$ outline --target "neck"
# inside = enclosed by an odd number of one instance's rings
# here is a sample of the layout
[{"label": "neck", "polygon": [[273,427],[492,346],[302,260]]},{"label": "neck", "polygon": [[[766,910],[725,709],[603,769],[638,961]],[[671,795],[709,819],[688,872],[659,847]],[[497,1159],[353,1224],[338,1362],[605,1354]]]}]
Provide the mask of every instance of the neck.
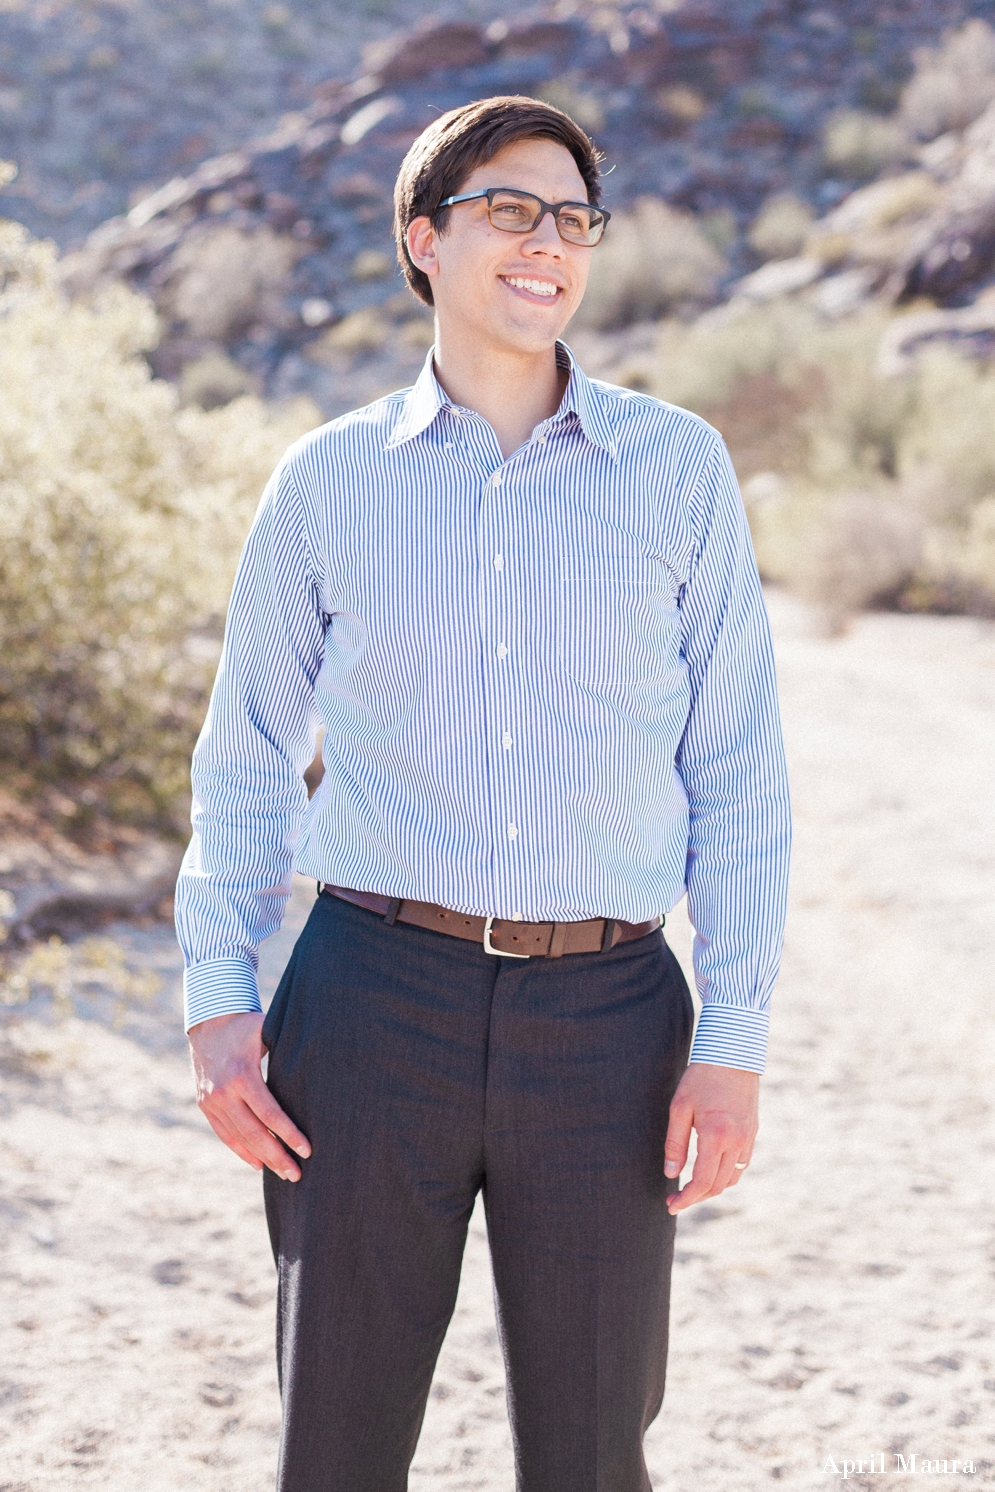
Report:
[{"label": "neck", "polygon": [[523,353],[513,349],[492,347],[485,350],[456,335],[448,335],[437,317],[434,362],[436,377],[451,401],[484,416],[495,431],[502,454],[506,458],[528,440],[536,426],[557,412],[568,380],[568,372],[557,367],[554,346],[535,353]]}]

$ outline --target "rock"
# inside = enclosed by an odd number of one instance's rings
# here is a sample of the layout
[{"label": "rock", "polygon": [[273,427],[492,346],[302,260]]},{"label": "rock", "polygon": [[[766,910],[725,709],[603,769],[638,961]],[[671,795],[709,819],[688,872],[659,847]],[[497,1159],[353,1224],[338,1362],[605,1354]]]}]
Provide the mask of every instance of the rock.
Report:
[{"label": "rock", "polygon": [[942,198],[943,188],[926,171],[910,171],[872,183],[855,191],[834,210],[815,225],[806,243],[806,254],[823,261],[827,266],[842,267],[868,266],[876,268],[881,279],[896,265],[907,251],[914,234]]},{"label": "rock", "polygon": [[959,169],[942,189],[937,204],[913,236],[889,283],[889,292],[897,299],[925,296],[942,301],[960,295],[995,269],[995,102],[964,132]]},{"label": "rock", "polygon": [[834,319],[848,315],[857,310],[868,301],[878,277],[875,268],[866,266],[852,269],[828,277],[816,286],[811,297],[812,304],[821,315]]},{"label": "rock", "polygon": [[890,325],[880,344],[877,363],[878,371],[885,375],[903,374],[913,369],[917,353],[931,346],[948,346],[959,352],[985,358],[995,356],[995,300],[986,298],[973,305],[958,309],[940,309],[915,312],[896,318]]},{"label": "rock", "polygon": [[730,289],[731,298],[741,297],[752,302],[763,303],[808,287],[824,273],[824,264],[816,257],[797,257],[771,262],[736,282]]},{"label": "rock", "polygon": [[368,49],[363,59],[371,74],[376,76],[384,87],[394,87],[440,71],[477,67],[489,59],[490,50],[479,25],[455,22],[418,31],[412,35],[396,37]]}]

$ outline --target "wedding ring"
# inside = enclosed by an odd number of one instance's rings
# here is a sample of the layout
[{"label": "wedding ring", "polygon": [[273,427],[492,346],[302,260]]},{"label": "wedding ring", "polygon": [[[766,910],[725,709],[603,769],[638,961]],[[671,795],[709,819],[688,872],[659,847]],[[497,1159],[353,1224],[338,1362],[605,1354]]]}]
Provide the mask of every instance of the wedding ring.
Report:
[{"label": "wedding ring", "polygon": [[738,1170],[742,1170],[747,1168],[747,1163],[739,1162],[734,1163],[734,1168]]}]

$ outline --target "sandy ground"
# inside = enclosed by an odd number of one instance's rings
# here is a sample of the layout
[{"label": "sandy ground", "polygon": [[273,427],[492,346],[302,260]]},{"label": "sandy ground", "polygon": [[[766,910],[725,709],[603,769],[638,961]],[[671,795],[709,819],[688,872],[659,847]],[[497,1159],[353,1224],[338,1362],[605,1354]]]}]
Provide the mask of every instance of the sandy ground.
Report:
[{"label": "sandy ground", "polygon": [[[798,824],[792,905],[755,1161],[741,1187],[687,1214],[679,1226],[668,1400],[646,1440],[653,1485],[674,1492],[750,1492],[775,1480],[799,1490],[841,1483],[844,1460],[865,1462],[850,1484],[871,1489],[903,1476],[893,1453],[928,1459],[930,1486],[995,1486],[995,1291],[992,910],[995,887],[995,627],[964,619],[865,617],[841,640],[820,639],[805,614],[778,595],[771,598]],[[279,1410],[272,1357],[273,1279],[257,1179],[218,1145],[195,1109],[177,1025],[177,955],[164,928],[120,927],[110,931],[136,969],[159,968],[163,986],[150,1007],[122,1016],[92,970],[77,975],[76,1017],[58,1019],[45,997],[7,1014],[0,1050],[3,1072],[0,1278],[0,1492],[44,1492],[101,1485],[108,1492],[260,1492],[273,1486]],[[410,1485],[418,1492],[512,1492],[513,1476],[482,1219],[474,1217],[457,1311],[439,1365]],[[285,930],[264,951],[265,979],[271,989],[310,901],[311,886],[299,885]],[[687,964],[690,936],[680,910],[667,923],[673,944]],[[974,1474],[932,1472],[934,1457],[974,1461]]]}]

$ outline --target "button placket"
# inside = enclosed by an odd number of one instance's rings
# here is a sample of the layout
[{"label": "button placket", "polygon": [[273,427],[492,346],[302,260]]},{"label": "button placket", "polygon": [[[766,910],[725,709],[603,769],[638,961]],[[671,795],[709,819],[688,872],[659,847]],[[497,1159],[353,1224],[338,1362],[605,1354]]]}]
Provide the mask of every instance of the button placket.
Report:
[{"label": "button placket", "polygon": [[520,619],[513,614],[514,587],[509,548],[514,497],[513,472],[503,468],[492,472],[483,485],[479,536],[481,617],[485,648],[491,660],[484,673],[489,694],[488,707],[493,774],[492,812],[496,897],[506,905],[508,899],[519,900],[521,821],[522,806],[518,789],[514,744],[517,716],[517,698],[520,687],[518,648],[521,636]]}]

